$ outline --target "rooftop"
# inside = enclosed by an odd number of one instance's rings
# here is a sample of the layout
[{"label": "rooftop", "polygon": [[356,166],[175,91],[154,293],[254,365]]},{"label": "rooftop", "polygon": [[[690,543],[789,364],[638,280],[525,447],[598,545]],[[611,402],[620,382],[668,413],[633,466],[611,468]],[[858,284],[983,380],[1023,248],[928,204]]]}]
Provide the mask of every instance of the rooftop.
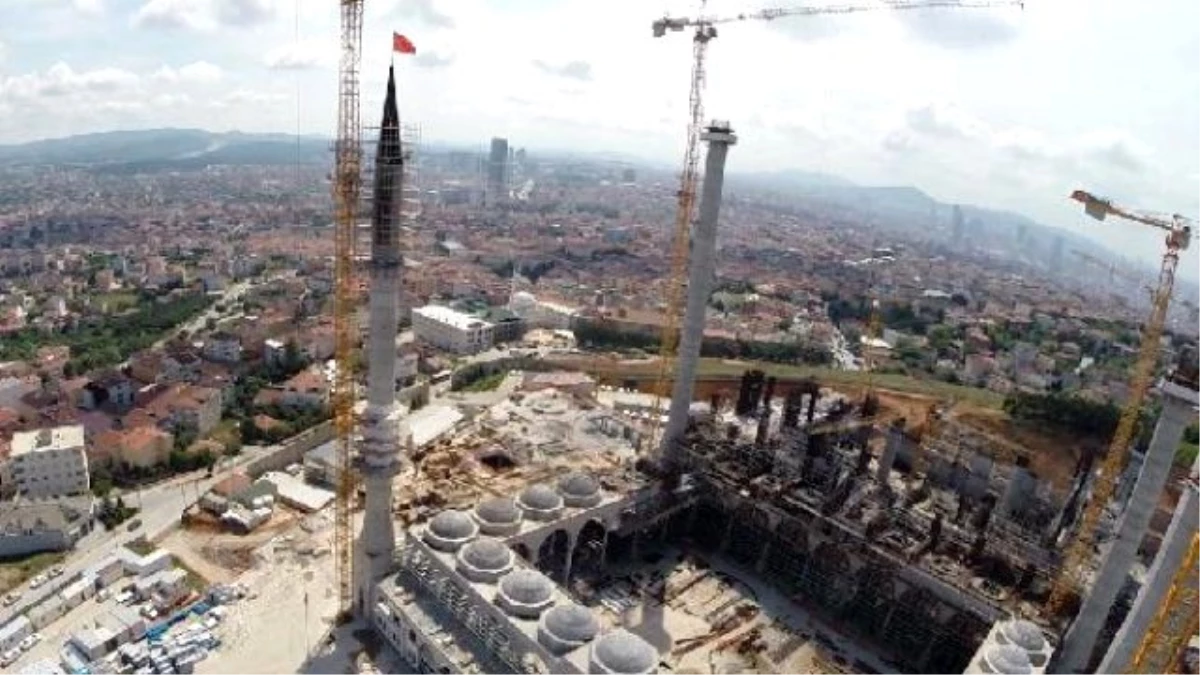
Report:
[{"label": "rooftop", "polygon": [[25,454],[44,451],[80,448],[85,446],[84,427],[80,425],[68,425],[31,431],[14,433],[11,445],[11,456],[15,458]]},{"label": "rooftop", "polygon": [[412,309],[413,313],[441,323],[446,324],[461,330],[490,326],[488,322],[471,316],[448,307],[436,305],[428,305],[420,308]]}]

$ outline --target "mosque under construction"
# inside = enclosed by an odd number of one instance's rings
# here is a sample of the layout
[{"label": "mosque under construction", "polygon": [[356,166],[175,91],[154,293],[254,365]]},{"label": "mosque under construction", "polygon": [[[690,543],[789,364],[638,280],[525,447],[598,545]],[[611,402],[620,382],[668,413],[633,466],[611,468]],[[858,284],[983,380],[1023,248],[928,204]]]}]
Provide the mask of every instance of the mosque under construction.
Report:
[{"label": "mosque under construction", "polygon": [[[451,438],[420,456],[400,457],[403,435],[381,427],[402,424],[391,403],[373,396],[366,491],[359,608],[379,634],[420,672],[920,672],[1039,673],[1127,667],[1175,570],[1151,568],[1141,584],[1130,581],[1135,560],[1116,544],[1133,538],[1135,553],[1147,530],[1146,501],[1158,502],[1186,420],[1194,420],[1199,387],[1192,353],[1158,385],[1164,410],[1150,447],[1127,468],[1102,534],[1093,585],[1083,600],[1091,613],[1064,632],[1060,617],[1044,616],[1041,606],[1061,565],[1060,541],[1072,530],[1090,486],[1091,466],[1082,466],[1069,489],[1059,490],[969,427],[948,419],[919,443],[900,419],[892,422],[814,381],[781,381],[753,370],[742,377],[737,401],[690,402],[700,342],[688,335],[703,324],[704,303],[689,300],[676,385],[663,446],[648,448],[648,395],[598,384],[582,374],[524,372],[502,402],[476,410]],[[710,147],[698,222],[694,228],[689,293],[704,298],[711,276],[725,155],[736,140],[728,124],[714,121],[704,136]],[[1195,536],[1196,519],[1180,512],[1159,549],[1161,559]],[[396,261],[388,257],[385,294],[372,294],[372,312],[394,292]],[[1195,510],[1195,473],[1184,485],[1178,508]],[[384,127],[398,124],[391,89]],[[391,222],[377,212],[375,227]]]}]

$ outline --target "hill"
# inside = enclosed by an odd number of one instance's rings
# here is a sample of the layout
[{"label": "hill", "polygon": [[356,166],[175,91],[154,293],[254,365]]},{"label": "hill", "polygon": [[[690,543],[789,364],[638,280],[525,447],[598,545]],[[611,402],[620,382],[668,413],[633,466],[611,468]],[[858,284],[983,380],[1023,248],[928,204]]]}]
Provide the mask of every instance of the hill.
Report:
[{"label": "hill", "polygon": [[239,132],[217,133],[194,129],[158,129],[152,130],[104,132],[37,141],[14,145],[0,145],[0,165],[72,165],[90,167],[102,167],[108,170],[164,170],[198,168],[213,164],[262,165],[302,163],[307,164],[328,163],[331,159],[328,140],[312,136],[297,137],[284,134],[248,134]]}]

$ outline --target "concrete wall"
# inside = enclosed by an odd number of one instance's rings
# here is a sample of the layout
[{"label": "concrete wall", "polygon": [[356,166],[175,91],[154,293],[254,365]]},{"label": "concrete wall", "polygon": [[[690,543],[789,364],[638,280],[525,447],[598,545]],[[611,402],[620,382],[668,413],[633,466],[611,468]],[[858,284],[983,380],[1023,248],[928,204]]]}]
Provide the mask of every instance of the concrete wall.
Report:
[{"label": "concrete wall", "polygon": [[248,463],[244,468],[247,475],[254,479],[269,471],[279,471],[290,465],[302,463],[304,453],[334,438],[334,428],[332,420],[317,425],[285,441],[280,448],[273,452]]}]

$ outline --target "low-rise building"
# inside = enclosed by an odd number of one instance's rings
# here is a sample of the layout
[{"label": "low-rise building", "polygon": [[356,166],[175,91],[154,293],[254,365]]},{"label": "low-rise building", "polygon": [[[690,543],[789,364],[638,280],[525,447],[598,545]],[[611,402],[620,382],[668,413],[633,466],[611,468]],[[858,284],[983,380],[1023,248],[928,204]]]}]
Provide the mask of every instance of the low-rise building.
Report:
[{"label": "low-rise building", "polygon": [[75,542],[90,531],[94,522],[93,501],[90,496],[30,501],[20,499],[0,503],[0,558],[26,555],[46,551],[63,551],[71,548]]},{"label": "low-rise building", "polygon": [[18,432],[13,435],[7,473],[11,475],[17,493],[28,498],[45,498],[89,493],[90,487],[83,425],[69,425],[26,432]]},{"label": "low-rise building", "polygon": [[486,350],[492,346],[494,337],[492,324],[444,306],[428,305],[412,310],[412,327],[416,338],[441,349],[460,354],[471,354]]},{"label": "low-rise building", "polygon": [[225,332],[216,332],[211,335],[204,345],[203,353],[205,358],[221,363],[237,363],[241,361],[242,355],[242,346],[238,336]]}]

